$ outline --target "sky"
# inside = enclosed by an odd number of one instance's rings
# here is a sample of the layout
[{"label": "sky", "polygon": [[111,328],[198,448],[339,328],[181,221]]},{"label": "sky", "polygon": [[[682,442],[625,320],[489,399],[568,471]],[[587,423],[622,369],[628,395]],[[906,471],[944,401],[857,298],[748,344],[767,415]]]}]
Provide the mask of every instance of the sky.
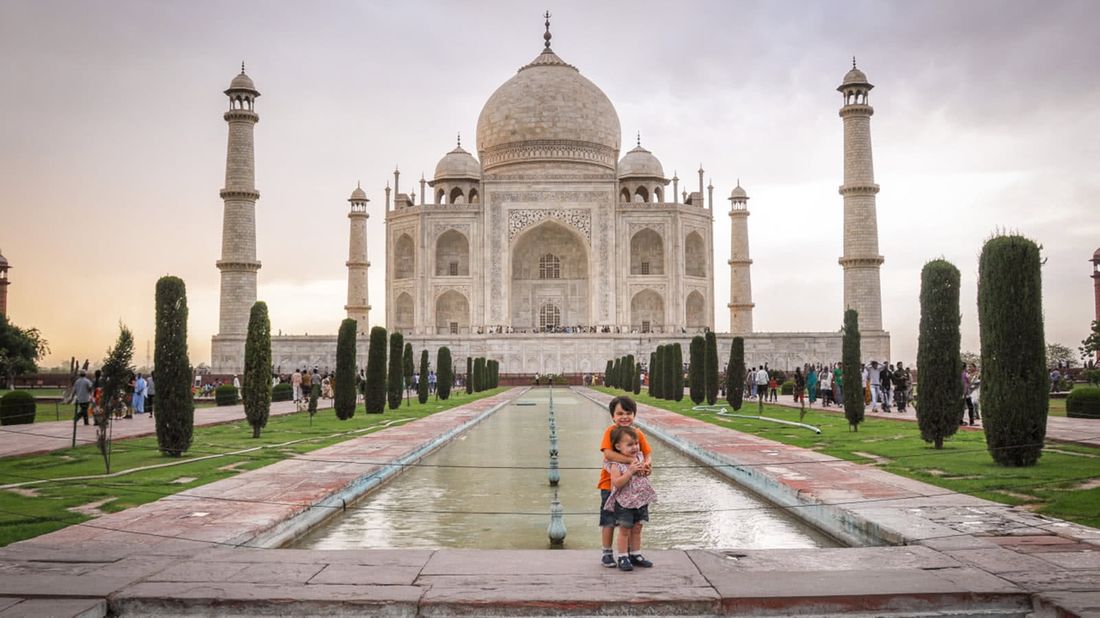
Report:
[{"label": "sky", "polygon": [[854,56],[875,87],[870,96],[879,229],[884,327],[891,332],[893,359],[915,361],[919,318],[920,269],[929,260],[944,257],[961,270],[963,350],[979,350],[976,308],[977,264],[984,240],[1003,232],[1023,234],[1042,244],[1045,328],[1048,342],[1077,347],[1094,314],[1090,258],[1100,244],[1100,74],[1094,60],[1100,57],[1100,2],[871,1],[787,2],[695,1],[465,1],[188,2],[0,0],[0,252],[11,262],[8,315],[18,326],[39,328],[52,347],[44,366],[85,358],[98,363],[124,323],[134,331],[136,365],[147,363],[154,335],[154,282],[166,273],[183,277],[188,288],[190,353],[193,364],[210,361],[210,338],[216,331],[226,135],[224,90],[244,62],[259,91],[256,154],[259,298],[268,302],[274,332],[334,334],[346,312],[347,197],[360,180],[368,194],[371,322],[384,321],[384,187],[399,164],[403,187],[431,172],[461,132],[471,150],[479,111],[493,91],[542,50],[543,10],[552,11],[553,50],[606,92],[619,113],[625,153],[640,131],[642,143],[692,188],[701,162],[715,188],[714,242],[716,330],[728,331],[729,192],[739,179],[749,194],[754,320],[756,331],[838,331],[842,320],[841,222],[842,135],[840,82]]}]

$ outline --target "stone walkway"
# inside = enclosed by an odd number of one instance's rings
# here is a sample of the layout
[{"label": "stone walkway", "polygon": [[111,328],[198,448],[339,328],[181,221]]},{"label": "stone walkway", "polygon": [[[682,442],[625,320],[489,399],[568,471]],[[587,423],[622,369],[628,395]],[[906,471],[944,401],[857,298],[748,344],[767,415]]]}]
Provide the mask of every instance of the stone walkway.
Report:
[{"label": "stone walkway", "polygon": [[[73,421],[45,421],[26,425],[11,425],[0,428],[0,458],[40,454],[71,447],[73,438]],[[245,419],[243,404],[223,406],[196,408],[194,415],[194,426],[216,425]],[[155,423],[149,414],[135,416],[131,419],[119,419],[113,422],[112,439],[117,440],[156,434]],[[95,444],[96,427],[77,422],[76,445]],[[294,413],[297,409],[293,401],[271,403],[270,416],[279,416]],[[324,401],[318,406],[325,406]]]},{"label": "stone walkway", "polygon": [[[1095,420],[1054,416],[1048,416],[1046,436],[1048,440],[1100,447],[1100,421]],[[873,412],[868,405],[865,410],[865,416],[917,422],[914,408],[908,407],[906,413],[885,413],[881,411]],[[792,395],[779,395],[777,401],[770,404],[788,407],[799,408],[801,404],[795,402]],[[843,413],[843,409],[832,406],[824,409],[819,399],[810,410]],[[746,401],[739,413],[754,414],[756,401]],[[975,426],[963,425],[960,429],[981,431],[980,419]],[[722,405],[726,400],[720,400],[717,404]]]},{"label": "stone walkway", "polygon": [[[647,431],[679,443],[705,461],[712,459],[778,504],[822,525],[837,537],[898,545],[860,548],[739,551],[735,548],[646,552],[657,567],[625,574],[598,565],[598,549],[515,551],[449,550],[360,550],[326,551],[269,549],[295,531],[295,524],[312,513],[329,514],[343,507],[340,497],[394,460],[419,456],[442,438],[452,437],[523,393],[515,390],[185,492],[0,549],[0,615],[261,615],[669,615],[949,615],[1100,615],[1100,531],[1062,522],[894,476],[877,469],[827,457],[643,405],[639,415]],[[605,404],[609,396],[579,388],[583,395]]]}]

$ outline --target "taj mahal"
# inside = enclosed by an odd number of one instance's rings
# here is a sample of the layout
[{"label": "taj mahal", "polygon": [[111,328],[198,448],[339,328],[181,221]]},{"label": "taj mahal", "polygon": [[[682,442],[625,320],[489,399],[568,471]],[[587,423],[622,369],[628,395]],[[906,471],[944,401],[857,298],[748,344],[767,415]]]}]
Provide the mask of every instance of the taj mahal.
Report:
[{"label": "taj mahal", "polygon": [[[659,345],[678,341],[686,348],[692,337],[715,326],[713,242],[715,218],[714,186],[704,186],[704,170],[699,168],[697,183],[667,176],[662,162],[633,135],[633,148],[621,155],[623,137],[616,108],[603,91],[553,51],[548,20],[542,51],[489,96],[478,117],[475,154],[458,145],[440,159],[431,178],[407,185],[395,169],[380,213],[386,244],[384,325],[420,350],[449,346],[455,359],[480,355],[499,360],[504,374],[601,372],[607,359],[627,354],[644,359]],[[241,372],[249,311],[257,298],[256,203],[253,136],[259,92],[243,66],[226,91],[231,107],[223,114],[229,128],[224,199],[219,326],[212,343],[212,369],[220,374]],[[844,170],[837,207],[843,207],[843,251],[836,276],[843,277],[844,308],[858,309],[864,358],[888,359],[891,338],[882,325],[876,198],[870,135],[870,82],[854,62],[841,82]],[[745,337],[746,363],[788,368],[808,362],[834,362],[841,357],[841,332],[754,332],[749,237],[749,194],[737,183],[721,207],[729,221],[730,333],[718,334],[720,358],[727,358],[732,336]],[[365,364],[371,307],[367,286],[367,226],[371,215],[366,192],[358,186],[348,198],[349,238],[347,316],[359,322],[359,362]],[[279,372],[303,366],[335,367],[336,336],[273,336],[272,355]]]}]

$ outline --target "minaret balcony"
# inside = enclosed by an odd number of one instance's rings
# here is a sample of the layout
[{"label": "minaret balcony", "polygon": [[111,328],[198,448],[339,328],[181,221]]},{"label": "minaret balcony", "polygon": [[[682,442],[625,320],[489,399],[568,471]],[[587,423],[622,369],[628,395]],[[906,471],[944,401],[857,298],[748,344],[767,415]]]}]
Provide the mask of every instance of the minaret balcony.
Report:
[{"label": "minaret balcony", "polygon": [[254,111],[243,109],[232,109],[227,111],[223,115],[223,119],[228,122],[241,121],[256,123],[258,122],[259,118],[258,114]]},{"label": "minaret balcony", "polygon": [[222,199],[258,200],[260,196],[259,190],[222,189],[219,194]]},{"label": "minaret balcony", "polygon": [[843,185],[838,188],[839,194],[843,196],[852,195],[876,195],[880,190],[879,184],[871,183],[853,183]]}]

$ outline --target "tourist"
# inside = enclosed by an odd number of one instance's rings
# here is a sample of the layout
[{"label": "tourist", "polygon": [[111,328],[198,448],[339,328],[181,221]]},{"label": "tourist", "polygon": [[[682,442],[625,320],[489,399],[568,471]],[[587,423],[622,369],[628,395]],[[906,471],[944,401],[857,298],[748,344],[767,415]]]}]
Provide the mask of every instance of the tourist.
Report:
[{"label": "tourist", "polygon": [[755,399],[757,395],[757,390],[755,378],[756,376],[756,368],[754,365],[748,372],[746,376],[746,384],[747,390],[750,394],[750,399]]},{"label": "tourist", "polygon": [[331,378],[327,375],[321,379],[322,398],[333,399],[333,391],[332,387]]},{"label": "tourist", "polygon": [[776,376],[774,373],[770,375],[768,385],[768,394],[767,401],[777,401],[777,397],[778,381]]},{"label": "tourist", "polygon": [[811,408],[816,401],[818,394],[818,375],[814,365],[810,365],[806,377],[807,392],[809,399],[809,404]]},{"label": "tourist", "polygon": [[[144,414],[144,406],[147,384],[141,373],[137,373],[135,380],[131,406],[134,413],[140,414]],[[128,418],[133,416],[128,415]]]},{"label": "tourist", "polygon": [[866,370],[868,387],[870,392],[871,402],[871,412],[877,412],[881,399],[881,371],[877,360],[871,360],[870,367]]},{"label": "tourist", "polygon": [[150,415],[151,420],[154,416],[154,403],[155,393],[154,372],[151,372],[146,380],[146,394],[145,398],[146,410]]},{"label": "tourist", "polygon": [[[612,431],[619,427],[631,427],[634,423],[637,412],[637,406],[633,399],[628,396],[620,396],[611,400],[609,407],[612,423],[604,432],[600,446],[605,462],[632,464],[636,459],[621,454],[613,448],[611,437]],[[601,469],[598,487],[600,491],[600,514],[599,523],[601,530],[602,552],[601,564],[612,569],[618,565],[612,550],[616,522],[614,514],[603,509],[610,496],[612,488],[610,472],[605,465]],[[641,453],[644,457],[644,464],[641,470],[642,475],[649,475],[651,468],[651,449],[643,433],[636,429],[636,435]]]},{"label": "tourist", "polygon": [[428,378],[429,389],[429,393],[435,393],[437,381],[437,377],[434,371],[430,371]]},{"label": "tourist", "polygon": [[904,368],[902,362],[899,361],[894,372],[892,382],[893,382],[895,403],[899,413],[906,412],[908,401],[908,390],[910,386],[910,374],[908,370]]},{"label": "tourist", "polygon": [[[975,399],[975,392],[978,387],[978,374],[976,365],[971,363],[968,368],[964,368],[962,376],[964,406],[964,411],[969,417],[969,425],[973,427],[975,419],[978,418],[977,409],[977,405]],[[960,425],[964,424],[964,418],[960,415]]]},{"label": "tourist", "polygon": [[93,383],[86,377],[86,371],[80,370],[78,379],[73,385],[73,394],[75,403],[74,426],[78,420],[83,419],[83,425],[89,425],[89,406],[92,401],[93,389],[94,391]]},{"label": "tourist", "polygon": [[891,392],[892,386],[891,382],[892,378],[893,367],[887,359],[884,363],[880,372],[880,385],[882,393],[881,401],[884,413],[890,413]]},{"label": "tourist", "polygon": [[834,402],[839,406],[843,406],[844,400],[842,364],[838,364],[833,371],[833,394]]},{"label": "tourist", "polygon": [[318,368],[315,366],[312,373],[311,382],[311,388],[316,389],[317,393],[317,397],[320,398],[323,396],[323,383],[322,376],[319,372]]},{"label": "tourist", "polygon": [[292,390],[293,394],[293,399],[295,403],[299,403],[302,399],[303,376],[300,370],[296,368],[291,377]]},{"label": "tourist", "polygon": [[824,408],[828,408],[830,404],[832,396],[832,374],[830,369],[827,365],[822,367],[822,369],[819,374],[819,390]]},{"label": "tourist", "polygon": [[801,370],[801,367],[796,367],[793,380],[794,382],[793,393],[795,402],[800,402],[804,401],[805,378]]},{"label": "tourist", "polygon": [[646,456],[641,451],[638,430],[629,426],[615,426],[609,437],[615,453],[627,459],[631,462],[605,461],[604,467],[609,473],[612,488],[602,510],[613,514],[615,525],[621,528],[617,546],[618,551],[617,564],[621,571],[632,571],[635,566],[648,568],[654,565],[640,554],[643,525],[649,521],[648,506],[658,498],[647,477],[648,462]]},{"label": "tourist", "polygon": [[312,393],[312,374],[305,368],[303,368],[301,379],[302,399],[304,401],[309,399]]},{"label": "tourist", "polygon": [[762,402],[767,394],[766,390],[769,378],[769,375],[765,365],[758,369],[755,378],[756,386],[756,390]]}]

